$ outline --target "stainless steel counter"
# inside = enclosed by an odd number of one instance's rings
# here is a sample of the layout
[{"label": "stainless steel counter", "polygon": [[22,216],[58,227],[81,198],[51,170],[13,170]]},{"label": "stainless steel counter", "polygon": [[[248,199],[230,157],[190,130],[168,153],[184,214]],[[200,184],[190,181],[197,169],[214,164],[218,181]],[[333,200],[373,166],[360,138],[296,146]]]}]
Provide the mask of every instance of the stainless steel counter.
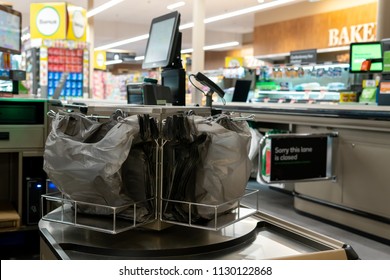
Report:
[{"label": "stainless steel counter", "polygon": [[41,259],[70,259],[75,260],[118,259],[228,259],[232,260],[247,259],[357,259],[358,257],[351,247],[343,243],[265,214],[260,213],[217,231],[207,230],[175,225],[171,225],[161,231],[157,231],[144,228],[137,228],[113,235],[54,222],[40,221],[39,226],[41,237]]},{"label": "stainless steel counter", "polygon": [[253,126],[264,132],[275,128],[285,130],[290,133],[307,134],[336,133],[338,137],[335,141],[333,151],[334,180],[306,183],[293,182],[294,204],[297,211],[310,214],[335,223],[352,228],[369,235],[386,243],[390,243],[390,205],[388,201],[390,194],[388,167],[390,163],[390,106],[382,106],[358,104],[314,104],[260,103],[233,103],[219,104],[214,104],[215,109],[228,112],[238,112],[244,116],[253,115]]},{"label": "stainless steel counter", "polygon": [[262,112],[270,114],[294,115],[309,116],[340,117],[360,119],[390,120],[390,106],[384,106],[370,105],[355,103],[308,104],[309,103],[264,103],[262,102],[254,103],[230,102],[226,104],[216,103],[213,104],[214,109],[219,109],[228,111],[243,112],[252,112],[257,113]]}]

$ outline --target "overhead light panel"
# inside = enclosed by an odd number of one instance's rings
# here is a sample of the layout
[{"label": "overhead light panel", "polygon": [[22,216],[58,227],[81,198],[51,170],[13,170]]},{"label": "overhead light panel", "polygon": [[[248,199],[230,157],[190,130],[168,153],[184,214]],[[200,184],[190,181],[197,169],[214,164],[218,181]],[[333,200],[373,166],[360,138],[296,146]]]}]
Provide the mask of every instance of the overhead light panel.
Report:
[{"label": "overhead light panel", "polygon": [[148,39],[149,38],[149,34],[146,34],[139,36],[123,40],[109,44],[105,45],[95,48],[95,50],[105,50],[110,49],[127,44],[136,42]]},{"label": "overhead light panel", "polygon": [[119,59],[115,59],[117,60],[110,60],[105,62],[105,65],[108,65],[119,64],[123,62],[123,60]]},{"label": "overhead light panel", "polygon": [[275,1],[262,4],[247,8],[216,16],[208,18],[204,20],[204,23],[209,23],[218,21],[229,18],[259,11],[290,3],[297,1],[295,0],[277,0],[279,1]]},{"label": "overhead light panel", "polygon": [[167,6],[167,9],[172,10],[174,10],[185,5],[185,2],[181,1],[179,2],[177,2],[173,4]]},{"label": "overhead light panel", "polygon": [[[231,42],[230,42],[218,44],[206,46],[203,47],[203,50],[208,51],[206,50],[211,50],[224,48],[228,47],[237,46],[239,45],[239,42],[235,41]],[[193,49],[191,48],[189,49],[184,49],[180,52],[183,54],[192,53],[193,51]]]},{"label": "overhead light panel", "polygon": [[212,45],[203,47],[204,50],[208,50],[219,49],[229,47],[238,46],[239,44],[240,43],[236,41],[232,41],[234,42],[231,42],[219,44]]},{"label": "overhead light panel", "polygon": [[192,28],[194,27],[194,23],[192,22],[185,24],[179,26],[179,30],[182,30]]},{"label": "overhead light panel", "polygon": [[96,15],[124,1],[125,0],[111,0],[102,5],[95,8],[87,12],[87,16],[88,18]]}]

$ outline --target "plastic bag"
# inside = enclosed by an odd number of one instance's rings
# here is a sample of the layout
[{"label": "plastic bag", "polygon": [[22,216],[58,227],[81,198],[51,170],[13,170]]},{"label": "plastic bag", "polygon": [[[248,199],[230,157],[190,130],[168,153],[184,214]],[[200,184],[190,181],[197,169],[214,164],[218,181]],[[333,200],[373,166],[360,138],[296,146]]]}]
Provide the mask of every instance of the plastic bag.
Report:
[{"label": "plastic bag", "polygon": [[251,128],[250,127],[250,131],[252,136],[249,154],[248,155],[249,158],[252,162],[252,169],[250,177],[253,178],[257,178],[258,167],[259,155],[260,141],[263,136],[257,129]]},{"label": "plastic bag", "polygon": [[[131,116],[120,121],[105,125],[107,129],[103,129],[102,124],[87,118],[81,114],[71,113],[67,114],[57,113],[52,123],[52,128],[46,141],[44,156],[44,169],[48,176],[61,192],[71,199],[100,205],[115,206],[121,206],[135,202],[125,193],[121,175],[121,168],[129,154],[132,144],[139,134],[139,128],[137,116]],[[79,211],[94,214],[113,214],[103,207],[85,207]],[[147,210],[137,211],[137,218],[147,214]]]},{"label": "plastic bag", "polygon": [[[248,156],[251,138],[249,127],[246,121],[233,122],[230,118],[223,117],[216,120],[209,120],[200,116],[187,117],[183,116],[168,117],[163,130],[163,138],[169,141],[164,145],[164,180],[163,197],[173,201],[163,204],[163,215],[166,219],[189,223],[189,221],[198,223],[207,222],[215,217],[215,206],[219,206],[217,210],[219,214],[225,213],[236,207],[237,203],[225,203],[239,198],[244,194],[251,170],[251,162]],[[208,205],[206,206],[199,205],[191,207],[191,218],[189,218],[189,204],[180,202],[193,202]]]},{"label": "plastic bag", "polygon": [[[208,137],[206,148],[202,153],[200,162],[197,169],[196,182],[196,202],[211,205],[218,205],[233,200],[237,199],[244,195],[247,184],[251,171],[252,163],[248,156],[250,147],[251,135],[247,121],[233,121],[228,117],[224,117],[211,122],[205,122],[202,118],[196,117],[195,124],[199,133],[206,133]],[[205,218],[213,218],[215,214],[214,208],[210,207],[198,207],[197,211],[199,215]],[[235,207],[236,203],[219,206],[217,210],[219,215]]]}]

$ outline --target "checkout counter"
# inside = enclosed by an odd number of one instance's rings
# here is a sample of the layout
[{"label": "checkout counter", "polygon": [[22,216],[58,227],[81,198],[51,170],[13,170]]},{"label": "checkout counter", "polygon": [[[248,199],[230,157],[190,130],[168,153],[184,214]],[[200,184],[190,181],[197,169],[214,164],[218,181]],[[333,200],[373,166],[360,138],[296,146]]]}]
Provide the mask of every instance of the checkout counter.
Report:
[{"label": "checkout counter", "polygon": [[[235,218],[219,218],[219,225],[206,228],[163,221],[159,215],[155,216],[151,224],[126,228],[126,226],[110,232],[103,232],[84,223],[77,216],[61,222],[49,216],[39,221],[38,226],[41,238],[40,242],[42,259],[137,259],[144,258],[177,259],[349,259],[359,258],[351,247],[339,241],[265,214],[248,206],[250,197],[244,197],[239,200],[242,216],[235,212]],[[387,199],[390,195],[387,183],[390,179],[387,169],[389,158],[390,108],[378,106],[357,105],[234,103],[223,104],[214,103],[213,109],[253,116],[253,121],[260,130],[278,128],[294,133],[337,133],[338,137],[334,143],[333,152],[334,163],[332,180],[311,182],[296,182],[293,188],[295,207],[297,211],[330,220],[388,242],[390,238],[389,215],[390,211]],[[20,135],[19,140],[23,139],[28,146],[2,147],[3,158],[12,158],[17,167],[8,166],[9,179],[14,185],[2,184],[3,198],[9,197],[9,201],[16,206],[16,210],[20,217],[26,217],[26,211],[23,207],[24,166],[22,162],[31,158],[38,160],[43,154],[43,139],[46,135],[50,121],[40,117],[54,107],[41,100],[27,103],[22,99],[12,99],[13,104],[39,105],[40,122],[31,125],[25,124],[17,125],[2,124],[2,129],[10,129],[10,135],[24,131],[29,132],[29,127],[40,131],[39,145],[35,147],[29,139]],[[68,109],[82,108],[83,113],[104,116],[118,109],[136,114],[145,113],[145,108],[123,104],[100,104],[96,101],[85,105],[70,105]],[[150,106],[147,113],[158,115],[162,118],[175,112],[190,109],[205,117],[211,113],[208,108],[198,107],[188,108]],[[51,213],[63,215],[57,206]],[[8,97],[1,101],[5,104],[11,101]],[[26,220],[22,219],[21,226],[26,227]],[[11,176],[16,176],[18,180],[12,180]],[[98,219],[97,224],[104,224]]]},{"label": "checkout counter", "polygon": [[139,228],[126,231],[122,233],[113,235],[54,222],[40,221],[39,226],[41,237],[40,245],[41,251],[41,259],[88,260],[109,259],[113,260],[124,259],[219,259],[230,260],[293,259],[342,260],[355,260],[359,258],[350,246],[341,242],[271,216],[258,212],[250,217],[217,231],[174,225],[161,231],[156,231],[145,228]]},{"label": "checkout counter", "polygon": [[296,182],[292,189],[294,196],[294,207],[299,212],[318,217],[367,234],[386,243],[390,243],[390,205],[387,200],[390,195],[388,167],[390,163],[390,108],[386,106],[363,105],[357,104],[299,104],[277,103],[229,103],[225,105],[214,104],[215,108],[223,111],[236,112],[245,115],[253,115],[255,126],[264,132],[271,129],[281,129],[290,133],[309,134],[333,133],[339,135],[335,140],[332,154],[334,161],[333,172],[334,176],[332,180],[313,182]]},{"label": "checkout counter", "polygon": [[[77,260],[92,259],[272,259],[358,259],[357,255],[349,245],[261,212],[252,206],[258,201],[256,191],[246,190],[246,194],[231,203],[237,206],[232,211],[222,215],[216,215],[207,225],[192,223],[191,219],[187,222],[177,222],[161,215],[159,209],[149,223],[142,224],[125,224],[120,218],[109,221],[100,217],[80,214],[75,209],[75,201],[69,201],[55,195],[45,195],[41,204],[51,210],[39,221],[41,259],[73,259]],[[194,110],[197,114],[207,116],[211,113],[208,108],[200,107],[164,107],[154,106],[142,107],[120,104],[103,105],[92,103],[87,105],[88,113],[97,116],[103,116],[109,114],[118,109],[133,114],[147,113],[162,119],[174,113],[190,110]],[[165,199],[160,195],[162,191],[157,190],[156,203],[158,210]],[[217,106],[216,109],[237,111],[240,107]],[[242,108],[244,113],[249,113],[248,108]],[[218,208],[224,205],[212,206],[219,212]],[[54,203],[54,208],[48,205]]]}]

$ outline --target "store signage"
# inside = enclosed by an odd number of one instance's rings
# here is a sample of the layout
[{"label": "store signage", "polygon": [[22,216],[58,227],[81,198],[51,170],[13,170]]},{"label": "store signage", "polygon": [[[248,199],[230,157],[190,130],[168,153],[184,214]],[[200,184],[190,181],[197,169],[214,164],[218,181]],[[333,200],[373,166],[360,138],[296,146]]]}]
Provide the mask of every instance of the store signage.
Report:
[{"label": "store signage", "polygon": [[390,73],[390,51],[384,51],[383,58],[383,72],[386,73]]},{"label": "store signage", "polygon": [[94,51],[94,69],[106,70],[106,51],[102,50],[100,51]]},{"label": "store signage", "polygon": [[243,57],[225,57],[225,67],[228,68],[242,67],[244,63],[244,61]]},{"label": "store signage", "polygon": [[290,52],[290,63],[293,64],[299,64],[312,63],[316,63],[317,61],[317,50],[315,49],[308,49],[310,50],[306,50],[294,51]]},{"label": "store signage", "polygon": [[32,39],[70,40],[79,41],[86,41],[87,18],[85,9],[65,3],[32,3],[30,6],[30,33]]},{"label": "store signage", "polygon": [[383,94],[390,94],[390,82],[388,81],[382,81],[380,84],[380,93]]},{"label": "store signage", "polygon": [[50,36],[54,34],[58,29],[60,25],[60,17],[57,11],[54,9],[50,7],[46,7],[39,12],[36,19],[37,28],[42,34],[46,36]]},{"label": "store signage", "polygon": [[66,36],[66,7],[65,3],[50,3],[46,4],[42,3],[34,3],[30,5],[30,33],[32,39],[38,38],[51,39],[64,39]]},{"label": "store signage", "polygon": [[382,80],[380,84],[379,94],[377,96],[377,101],[378,105],[390,105],[390,80]]},{"label": "store signage", "polygon": [[86,31],[87,23],[86,10],[80,7],[77,7],[72,5],[68,5],[67,7],[69,20],[69,26],[68,30],[67,39],[73,40],[86,41]]},{"label": "store signage", "polygon": [[271,169],[270,178],[271,182],[312,179],[318,179],[327,177],[328,173],[327,157],[328,145],[328,136],[308,136],[306,135],[302,137],[296,136],[298,137],[272,137],[271,146]]},{"label": "store signage", "polygon": [[376,25],[375,21],[370,23],[361,24],[357,25],[345,26],[340,29],[336,28],[329,29],[328,34],[329,32],[329,37],[328,46],[331,47],[341,46],[345,45],[349,45],[350,43],[361,42],[376,41]]}]

